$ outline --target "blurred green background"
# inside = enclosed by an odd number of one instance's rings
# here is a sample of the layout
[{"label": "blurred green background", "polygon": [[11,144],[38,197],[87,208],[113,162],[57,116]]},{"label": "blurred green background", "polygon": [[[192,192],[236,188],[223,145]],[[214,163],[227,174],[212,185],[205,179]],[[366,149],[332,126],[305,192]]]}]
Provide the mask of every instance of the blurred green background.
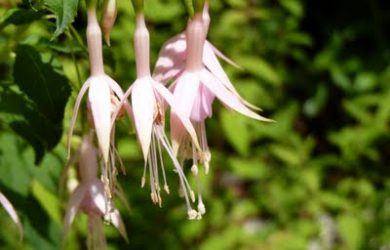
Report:
[{"label": "blurred green background", "polygon": [[[210,0],[211,23],[209,41],[241,66],[242,71],[224,64],[226,71],[238,90],[247,100],[263,109],[262,115],[275,119],[275,123],[260,123],[229,111],[218,102],[214,104],[214,116],[206,123],[212,155],[211,170],[208,176],[202,176],[202,186],[207,213],[201,221],[187,221],[184,201],[178,196],[176,175],[168,171],[172,194],[163,198],[163,208],[153,205],[149,198],[149,190],[140,188],[143,165],[140,149],[126,118],[118,124],[117,145],[127,170],[119,179],[129,204],[129,211],[118,201],[129,235],[128,245],[110,225],[105,228],[110,249],[295,250],[339,250],[390,249],[390,31],[390,1],[370,0],[353,1],[267,0]],[[58,249],[62,247],[61,238],[62,219],[67,197],[59,197],[59,178],[66,160],[65,142],[74,100],[81,83],[87,78],[89,70],[85,45],[85,2],[81,0],[73,26],[52,40],[56,25],[50,1],[33,1],[0,0],[0,161],[0,189],[12,202],[21,217],[25,232],[24,242],[18,242],[17,227],[0,207],[0,249]],[[104,47],[106,72],[126,89],[135,78],[135,68],[131,37],[134,30],[134,13],[128,1],[118,1],[119,15],[112,34],[111,47]],[[151,35],[152,63],[156,60],[160,47],[165,41],[185,28],[187,16],[185,5],[180,0],[145,0],[146,16]],[[33,89],[23,84],[30,76],[29,65],[38,61],[53,77],[48,84],[59,90],[59,96],[68,96],[72,87],[72,94],[69,100],[58,98],[58,115],[49,116]],[[66,244],[65,249],[85,249],[87,223],[85,215],[79,213]],[[80,138],[82,129],[79,125],[75,142]],[[66,103],[64,119],[61,114]]]}]

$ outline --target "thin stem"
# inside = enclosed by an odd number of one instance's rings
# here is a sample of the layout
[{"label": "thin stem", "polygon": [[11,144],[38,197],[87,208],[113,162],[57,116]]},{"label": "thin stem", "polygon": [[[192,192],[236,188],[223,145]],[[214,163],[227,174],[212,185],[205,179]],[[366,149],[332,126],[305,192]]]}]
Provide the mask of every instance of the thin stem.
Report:
[{"label": "thin stem", "polygon": [[204,6],[205,4],[205,0],[193,0],[193,4],[195,13],[202,13],[203,11]]},{"label": "thin stem", "polygon": [[185,4],[188,13],[191,18],[194,14],[194,10],[192,0],[183,0],[184,2],[184,6]]},{"label": "thin stem", "polygon": [[132,2],[134,9],[137,15],[138,14],[143,13],[144,9],[144,0],[132,0]]}]

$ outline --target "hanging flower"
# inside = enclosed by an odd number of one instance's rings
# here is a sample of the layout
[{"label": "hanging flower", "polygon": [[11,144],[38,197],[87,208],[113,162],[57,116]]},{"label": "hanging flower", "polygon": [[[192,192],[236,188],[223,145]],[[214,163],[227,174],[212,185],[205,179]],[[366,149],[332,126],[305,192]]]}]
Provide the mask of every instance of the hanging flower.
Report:
[{"label": "hanging flower", "polygon": [[[190,219],[196,218],[198,213],[192,208],[191,203],[195,198],[192,190],[188,182],[181,166],[176,158],[171,145],[164,131],[165,115],[165,109],[166,103],[171,106],[173,102],[173,96],[162,84],[156,81],[151,77],[149,60],[149,33],[146,27],[144,16],[142,12],[142,7],[136,2],[136,30],[134,36],[134,46],[136,59],[137,79],[127,91],[124,96],[125,101],[131,94],[131,102],[133,114],[133,119],[145,162],[144,170],[141,185],[144,186],[146,179],[146,173],[148,168],[151,193],[151,200],[161,206],[161,192],[159,171],[161,171],[163,180],[163,189],[169,194],[169,188],[166,179],[165,168],[162,159],[162,153],[161,146],[165,149],[173,163],[175,170],[179,176],[180,184],[182,190],[186,201],[188,215]],[[195,145],[199,148],[195,131],[188,117],[184,117],[181,113],[176,113],[175,108],[171,111],[176,114],[179,122],[188,133],[190,138],[193,138]]]},{"label": "hanging flower", "polygon": [[[165,42],[160,51],[158,59],[155,66],[153,76],[156,80],[166,84],[176,80],[179,75],[182,74],[185,69],[186,61],[188,56],[187,51],[187,44],[186,33],[184,32],[177,35]],[[227,57],[210,43],[209,41],[205,40],[204,43],[202,61],[205,66],[216,78],[220,80],[223,85],[241,100],[242,103],[251,108],[259,111],[260,109],[243,99],[232,84],[217,58],[220,58],[237,68],[241,68],[237,64]],[[209,29],[210,19],[208,1],[206,1],[204,5],[202,16],[204,30],[206,38]]]},{"label": "hanging flower", "polygon": [[[120,86],[111,78],[105,74],[104,69],[102,49],[102,34],[96,16],[96,7],[93,3],[88,9],[88,16],[87,37],[89,58],[91,70],[91,75],[83,85],[77,97],[73,113],[70,127],[68,135],[68,156],[70,152],[70,140],[72,136],[82,98],[88,89],[88,98],[87,102],[92,125],[96,132],[97,137],[100,150],[102,154],[106,170],[103,172],[106,186],[114,186],[113,181],[109,176],[113,176],[115,171],[112,165],[113,160],[109,158],[115,154],[111,149],[114,144],[112,140],[113,136],[111,129],[113,122],[112,116],[117,107],[119,100],[123,98],[123,92]],[[124,106],[129,115],[131,115],[131,108],[126,102]]]},{"label": "hanging flower", "polygon": [[[211,154],[208,146],[205,128],[205,119],[212,116],[212,104],[215,98],[219,99],[226,106],[244,115],[257,120],[266,121],[271,121],[259,115],[250,109],[246,103],[242,99],[227,83],[222,81],[219,75],[214,73],[205,64],[208,60],[205,47],[206,33],[203,18],[204,14],[197,12],[188,24],[185,35],[186,39],[186,58],[185,65],[171,86],[174,93],[173,105],[179,112],[190,119],[195,128],[201,148],[201,152],[197,152],[188,137],[188,135],[183,127],[179,122],[175,114],[171,114],[171,133],[173,146],[177,154],[183,158],[192,159],[193,163],[192,169],[195,176],[198,178],[198,163],[204,164],[206,175],[209,170],[209,163],[211,159]],[[198,187],[199,193],[199,201],[201,201],[200,192],[200,187]]]},{"label": "hanging flower", "polygon": [[80,157],[78,170],[80,181],[78,185],[71,195],[66,211],[64,219],[63,235],[66,237],[68,231],[76,216],[77,212],[81,211],[87,215],[89,220],[89,241],[93,247],[92,249],[100,249],[105,246],[105,237],[103,231],[102,217],[104,217],[106,221],[114,225],[119,231],[122,236],[127,240],[127,236],[125,227],[118,211],[107,196],[105,192],[103,182],[97,177],[98,173],[98,166],[97,151],[93,144],[90,136],[87,136],[83,139],[80,151]]}]

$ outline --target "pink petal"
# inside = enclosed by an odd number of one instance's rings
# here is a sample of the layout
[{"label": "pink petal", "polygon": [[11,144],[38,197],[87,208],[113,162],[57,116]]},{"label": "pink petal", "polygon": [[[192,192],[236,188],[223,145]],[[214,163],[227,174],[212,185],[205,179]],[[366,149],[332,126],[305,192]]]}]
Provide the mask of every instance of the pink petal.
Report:
[{"label": "pink petal", "polygon": [[76,99],[76,100],[72,116],[71,121],[71,122],[68,134],[67,144],[68,154],[68,159],[70,155],[71,140],[78,113],[82,98],[89,87],[90,83],[90,79],[88,79],[83,85]]},{"label": "pink petal", "polygon": [[153,78],[159,82],[166,83],[177,76],[181,72],[184,67],[186,56],[186,42],[184,33],[175,36],[167,41],[163,46],[159,53],[159,57],[156,63],[153,74]]},{"label": "pink petal", "polygon": [[133,119],[133,112],[130,105],[127,101],[127,99],[131,91],[132,86],[127,90],[125,94],[123,92],[121,88],[118,83],[114,81],[114,80],[107,76],[108,79],[107,80],[112,91],[116,94],[119,99],[120,97],[121,102],[119,106],[114,112],[112,118],[112,126],[115,122],[115,120],[122,106],[124,106],[127,113],[130,119]]},{"label": "pink petal", "polygon": [[202,86],[202,101],[203,109],[208,118],[212,116],[212,102],[214,101],[215,95],[211,92],[203,85]]},{"label": "pink petal", "polygon": [[196,74],[188,72],[183,73],[175,84],[173,103],[172,105],[175,109],[175,111],[189,118],[191,114],[192,109],[199,90],[200,80]]},{"label": "pink petal", "polygon": [[112,208],[110,213],[109,214],[109,219],[111,223],[112,224],[117,228],[123,238],[128,242],[128,239],[125,225],[124,224],[119,212],[118,209],[114,208]]},{"label": "pink petal", "polygon": [[[180,112],[176,111],[176,106],[174,105],[173,96],[164,86],[157,82],[154,82],[153,86],[156,90],[164,99],[171,107],[172,112],[171,115],[171,128],[173,126],[173,132],[171,131],[174,135],[172,136],[178,139],[185,135],[185,132],[188,132],[193,142],[198,149],[200,149],[198,140],[196,134],[196,132],[189,118]],[[179,145],[177,143],[173,143],[173,150],[176,155]],[[176,141],[178,140],[173,140]]]},{"label": "pink petal", "polygon": [[80,184],[73,192],[68,203],[65,216],[64,218],[63,237],[65,238],[70,227],[73,222],[74,219],[84,198],[87,191],[87,186],[82,184]]},{"label": "pink petal", "polygon": [[[185,119],[190,119],[191,114],[195,100],[196,96],[197,96],[200,83],[198,77],[194,73],[184,72],[175,84],[173,98],[171,118],[170,122],[171,130],[171,134],[172,146],[176,155],[181,142],[186,135],[186,130],[184,126],[187,122],[186,123]],[[192,139],[198,146],[198,140],[193,140],[197,137],[193,133],[192,129],[187,124]],[[184,123],[180,120],[184,119]]]},{"label": "pink petal", "polygon": [[100,149],[103,155],[104,162],[108,164],[109,156],[110,141],[111,123],[111,92],[108,84],[104,78],[96,77],[95,79],[91,80],[89,92],[89,100],[92,112],[93,119],[98,140]]},{"label": "pink petal", "polygon": [[137,133],[141,146],[145,162],[147,158],[149,151],[151,141],[152,127],[154,119],[154,114],[156,105],[156,101],[151,83],[152,79],[148,77],[145,78],[137,79],[133,85],[132,96],[132,103],[134,116],[134,120]]},{"label": "pink petal", "polygon": [[[183,142],[187,135],[187,131],[180,119],[177,113],[173,112],[172,111],[170,118],[170,126],[171,134],[172,148],[175,155],[177,155],[181,144]],[[199,143],[197,139],[197,137],[196,140],[199,146]],[[193,135],[191,135],[192,139]],[[196,137],[196,133],[195,136]]]},{"label": "pink petal", "polygon": [[116,95],[120,98],[122,98],[124,94],[122,89],[116,81],[115,81],[110,77],[106,75],[105,77],[106,81],[109,85],[109,86]]},{"label": "pink petal", "polygon": [[124,105],[127,113],[129,117],[132,122],[134,121],[134,114],[132,109],[129,103],[128,102],[128,98],[131,93],[132,93],[133,85],[131,85],[124,94],[121,98],[120,104],[119,105],[113,113],[112,118],[111,128],[113,128],[115,121],[115,120],[123,105]]},{"label": "pink petal", "polygon": [[7,198],[0,192],[0,203],[4,208],[5,210],[17,226],[19,231],[20,239],[24,238],[23,237],[23,228],[19,218],[17,214],[15,209]]},{"label": "pink petal", "polygon": [[215,54],[220,58],[229,64],[239,69],[242,69],[240,68],[242,67],[237,64],[232,60],[226,56],[220,51],[215,47],[208,41],[206,39],[206,41],[205,45],[210,46]]},{"label": "pink petal", "polygon": [[212,111],[212,103],[214,99],[214,96],[203,84],[199,86],[199,88],[198,95],[196,96],[191,115],[191,118],[190,118],[192,122],[203,122],[207,117],[211,117]]},{"label": "pink petal", "polygon": [[266,121],[273,121],[261,116],[254,112],[244,105],[240,99],[234,94],[225,88],[223,84],[206,70],[203,70],[200,74],[202,81],[211,92],[214,93],[217,98],[227,106],[232,109],[244,115],[257,120]]},{"label": "pink petal", "polygon": [[90,183],[89,190],[91,196],[95,205],[100,211],[102,214],[106,214],[107,212],[108,205],[104,190],[104,184],[99,179],[95,178],[95,180]]},{"label": "pink petal", "polygon": [[261,109],[243,99],[237,91],[236,89],[231,82],[220,64],[217,57],[216,58],[215,52],[217,51],[220,53],[216,48],[214,48],[212,44],[207,41],[206,42],[204,47],[203,56],[203,61],[205,65],[213,75],[215,75],[221,82],[224,86],[232,92],[247,106],[253,109],[257,110],[261,110]]}]

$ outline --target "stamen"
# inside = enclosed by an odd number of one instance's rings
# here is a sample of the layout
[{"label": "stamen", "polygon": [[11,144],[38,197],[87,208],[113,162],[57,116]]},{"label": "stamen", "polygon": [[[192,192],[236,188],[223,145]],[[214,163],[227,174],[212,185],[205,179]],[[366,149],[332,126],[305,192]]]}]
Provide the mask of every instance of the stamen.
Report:
[{"label": "stamen", "polygon": [[198,166],[194,164],[191,168],[191,170],[194,176],[198,176]]},{"label": "stamen", "polygon": [[145,184],[146,180],[146,170],[148,162],[145,161],[144,166],[143,177],[142,175],[141,182],[141,187],[143,188]]},{"label": "stamen", "polygon": [[158,161],[156,151],[156,138],[155,133],[152,133],[151,144],[150,153],[149,153],[152,159],[152,162],[149,163],[153,166],[151,168],[153,172],[149,173],[154,176],[154,184],[156,191],[156,197],[160,207],[161,207],[162,201],[160,194],[159,176],[158,171]]},{"label": "stamen", "polygon": [[202,150],[200,157],[200,161],[204,164],[205,169],[205,173],[208,174],[209,170],[209,163],[211,159],[211,154],[208,146],[207,137],[205,126],[205,123],[203,122],[199,122],[196,127],[198,134],[200,137],[200,142]]},{"label": "stamen", "polygon": [[184,174],[181,166],[176,158],[173,153],[173,150],[170,145],[168,139],[164,133],[159,130],[156,130],[156,135],[165,148],[169,155],[179,176],[179,179],[181,187],[183,191],[187,207],[188,215],[190,219],[195,219],[197,214],[196,210],[192,209],[191,204],[189,199],[190,197],[193,201],[195,197],[195,196],[193,191],[192,191],[186,178]]},{"label": "stamen", "polygon": [[193,209],[189,209],[187,213],[188,213],[188,217],[190,221],[191,220],[197,219],[198,215],[198,212],[197,211]]},{"label": "stamen", "polygon": [[154,183],[154,179],[152,166],[151,162],[152,163],[151,155],[150,154],[148,155],[149,165],[148,163],[149,167],[149,174],[151,191],[151,198],[153,202],[153,203],[157,203],[158,202],[157,195],[155,189]]},{"label": "stamen", "polygon": [[199,199],[198,206],[198,210],[201,215],[205,214],[206,212],[206,210],[204,204],[201,199]]},{"label": "stamen", "polygon": [[164,189],[168,195],[170,193],[168,184],[167,183],[165,169],[163,160],[162,155],[161,145],[158,139],[157,141],[157,145],[158,153],[160,161],[163,178],[164,184]]}]

